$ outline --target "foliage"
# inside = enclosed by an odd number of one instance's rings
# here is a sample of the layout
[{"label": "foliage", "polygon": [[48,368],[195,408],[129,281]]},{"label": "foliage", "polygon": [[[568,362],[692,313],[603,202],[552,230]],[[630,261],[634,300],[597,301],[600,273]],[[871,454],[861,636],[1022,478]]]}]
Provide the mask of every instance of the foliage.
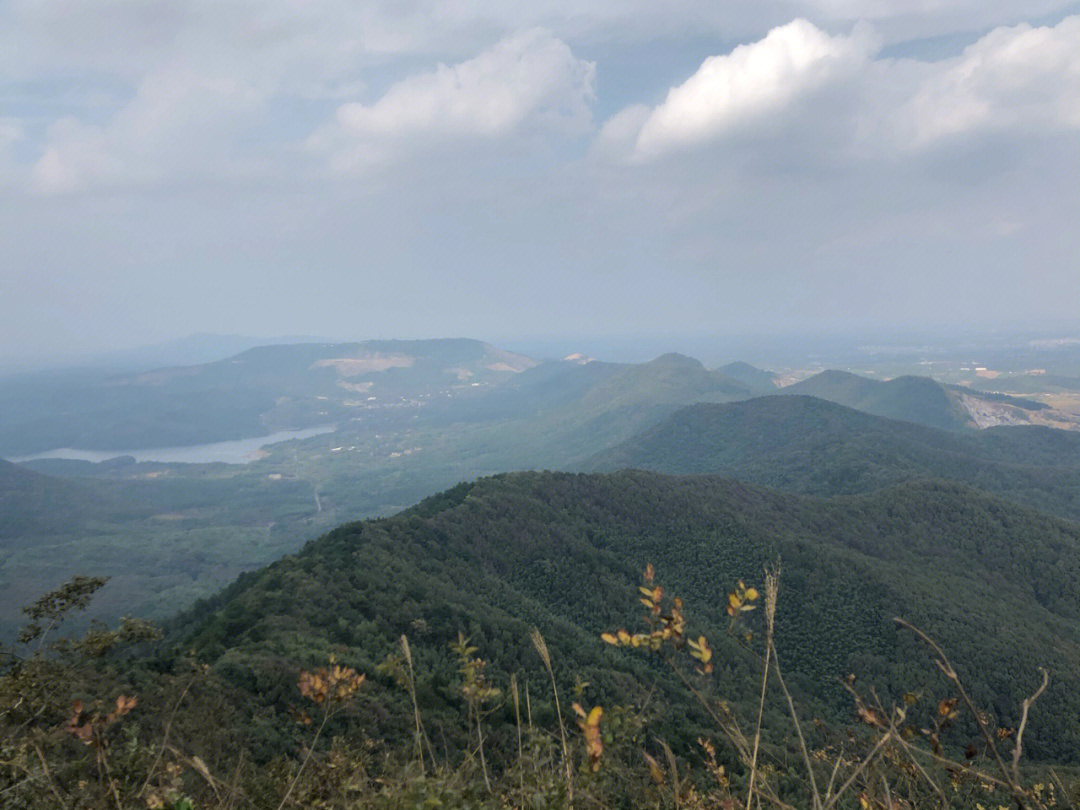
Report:
[{"label": "foliage", "polygon": [[[586,703],[590,685],[579,679],[572,688],[576,735],[536,719],[528,688],[522,701],[516,676],[510,679],[515,744],[494,747],[492,759],[485,759],[480,721],[505,694],[491,683],[478,649],[462,635],[450,646],[459,663],[457,690],[476,738],[463,738],[457,760],[431,752],[430,766],[401,738],[380,739],[362,693],[367,677],[333,659],[315,669],[300,669],[292,692],[322,712],[320,722],[296,746],[262,763],[251,757],[249,741],[212,708],[228,689],[211,670],[167,671],[146,651],[125,671],[114,649],[108,657],[87,655],[83,644],[68,640],[24,657],[12,652],[0,678],[0,794],[10,808],[139,808],[181,810],[244,807],[388,810],[392,808],[671,808],[732,810],[737,807],[817,808],[1016,807],[1031,810],[1067,806],[1080,797],[1077,774],[1021,765],[1030,710],[1045,692],[1046,682],[1025,701],[1018,728],[994,726],[989,712],[975,703],[940,646],[920,630],[900,622],[929,646],[954,695],[935,701],[909,692],[889,707],[852,676],[843,683],[853,705],[852,720],[834,727],[802,719],[783,678],[774,641],[779,583],[777,570],[765,570],[763,594],[739,581],[723,600],[729,619],[724,635],[753,653],[758,664],[742,676],[761,678],[761,710],[766,708],[769,684],[776,684],[768,710],[783,706],[790,725],[785,729],[764,721],[765,711],[747,714],[729,700],[731,681],[708,669],[714,647],[689,626],[682,599],[658,585],[650,563],[641,588],[646,634],[604,633],[604,642],[660,658],[707,715],[713,728],[679,753],[660,736],[650,704]],[[76,694],[111,694],[124,687],[114,700],[70,698]],[[300,710],[291,721],[311,730],[313,720]],[[351,714],[355,722],[334,728],[334,718]],[[533,631],[533,644],[547,653],[546,642]],[[54,605],[66,599],[60,592],[41,601]],[[972,722],[978,744],[966,741],[972,735],[961,713]],[[244,700],[234,692],[232,709]]]}]

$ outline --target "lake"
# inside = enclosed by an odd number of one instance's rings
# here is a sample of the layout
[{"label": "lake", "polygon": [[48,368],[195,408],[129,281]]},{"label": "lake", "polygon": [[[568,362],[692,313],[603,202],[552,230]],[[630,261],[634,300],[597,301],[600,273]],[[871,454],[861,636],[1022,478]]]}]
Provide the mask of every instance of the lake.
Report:
[{"label": "lake", "polygon": [[249,463],[260,457],[260,450],[270,445],[286,441],[302,439],[335,431],[336,426],[331,425],[295,430],[286,430],[259,437],[187,446],[122,450],[85,450],[70,448],[61,448],[7,460],[17,463],[40,459],[66,459],[87,461],[97,463],[121,456],[130,456],[141,462],[150,461],[180,463],[213,463],[217,462],[237,464]]}]

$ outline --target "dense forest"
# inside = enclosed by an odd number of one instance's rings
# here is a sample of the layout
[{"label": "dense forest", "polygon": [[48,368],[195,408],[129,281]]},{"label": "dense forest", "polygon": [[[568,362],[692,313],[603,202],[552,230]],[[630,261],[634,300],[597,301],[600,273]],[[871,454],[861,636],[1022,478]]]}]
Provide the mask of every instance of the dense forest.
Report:
[{"label": "dense forest", "polygon": [[959,433],[940,430],[910,422],[873,416],[811,396],[770,396],[726,404],[699,404],[687,407],[636,436],[593,457],[586,466],[599,470],[638,468],[669,473],[701,473],[725,475],[799,493],[819,495],[858,494],[906,481],[937,479],[959,482],[1071,520],[1080,518],[1080,434],[1034,426],[1014,426]]},{"label": "dense forest", "polygon": [[[806,382],[861,409],[775,387],[773,375],[740,363],[713,370],[677,354],[639,365],[560,361],[508,373],[484,344],[463,341],[408,363],[390,350],[342,360],[338,346],[302,350],[295,359],[297,390],[318,377],[339,403],[313,397],[305,408],[355,407],[362,379],[341,376],[333,362],[390,362],[373,397],[397,390],[394,407],[365,406],[334,433],[273,447],[252,465],[42,459],[27,466],[0,462],[0,579],[7,597],[0,623],[0,789],[8,807],[631,807],[761,807],[1060,806],[1080,778],[1080,502],[1080,436],[1033,426],[969,430],[948,387],[912,378],[886,384],[825,373]],[[246,370],[271,389],[277,362],[255,352],[243,355]],[[440,376],[447,350],[477,366]],[[488,473],[546,467],[589,472]],[[452,388],[419,405],[428,384]],[[30,605],[16,641],[16,607]],[[887,418],[894,406],[912,420]]]},{"label": "dense forest", "polygon": [[[113,634],[101,627],[49,657],[12,649],[2,689],[40,689],[41,715],[29,717],[13,703],[4,718],[10,762],[15,762],[19,728],[49,729],[79,699],[73,727],[103,734],[170,734],[170,750],[192,796],[202,768],[247,773],[245,790],[282,793],[310,750],[318,768],[358,766],[388,790],[415,791],[413,754],[450,780],[437,789],[472,795],[483,807],[519,775],[518,722],[528,700],[531,756],[555,763],[578,758],[555,747],[559,723],[574,725],[570,703],[607,708],[610,774],[630,769],[612,783],[597,783],[600,758],[588,710],[573,740],[593,806],[668,806],[640,756],[686,762],[688,777],[707,740],[728,787],[746,790],[747,769],[738,745],[718,738],[717,711],[753,726],[765,650],[784,662],[785,686],[802,713],[808,746],[825,758],[858,725],[884,729],[886,706],[911,704],[939,753],[985,769],[993,759],[978,733],[983,722],[1006,734],[1028,721],[1021,699],[1038,688],[1044,666],[1050,685],[1031,708],[1024,750],[1034,774],[1069,774],[1080,758],[1080,697],[1071,678],[1080,665],[1080,528],[956,484],[914,482],[863,495],[813,499],[714,477],[625,472],[613,475],[512,473],[458,486],[395,517],[346,525],[272,565],[251,574],[168,624],[160,641],[129,619]],[[793,801],[806,778],[780,775],[797,757],[784,702],[774,693],[762,711],[761,735],[777,800]],[[952,689],[935,664],[935,650],[893,619],[901,616],[944,647],[979,714],[977,721],[954,712]],[[312,727],[302,699],[325,686],[351,707],[333,712],[320,745],[310,749]],[[574,765],[531,806],[567,806]],[[757,602],[775,565],[782,583],[773,623]],[[27,640],[35,641],[64,597],[39,602]],[[88,665],[70,661],[129,639],[137,644],[127,652],[104,651]],[[37,795],[15,769],[5,789],[22,798]],[[664,655],[670,641],[672,655],[691,653],[686,677]],[[108,743],[116,747],[150,760],[130,736]],[[141,695],[139,707],[105,706],[117,695]],[[868,739],[857,734],[844,745],[861,752]],[[623,649],[640,632],[646,650]],[[657,582],[637,591],[646,567]],[[71,667],[60,685],[53,667]],[[486,756],[478,765],[477,733]],[[170,719],[168,705],[185,709]]]},{"label": "dense forest", "polygon": [[[314,661],[343,645],[360,656],[349,662],[369,671],[402,633],[433,640],[432,655],[462,629],[496,666],[510,673],[526,664],[528,627],[535,625],[549,638],[554,658],[608,695],[615,689],[617,663],[598,641],[599,633],[631,612],[638,572],[651,561],[674,590],[696,607],[695,617],[705,632],[720,634],[728,621],[722,593],[730,582],[759,580],[762,567],[780,558],[786,583],[784,609],[777,623],[777,644],[801,689],[834,720],[846,702],[835,678],[855,671],[887,692],[899,684],[926,683],[934,674],[891,620],[901,614],[936,635],[970,671],[973,691],[993,706],[1032,683],[1040,663],[1064,674],[1080,666],[1080,529],[956,485],[924,483],[898,486],[873,495],[825,500],[794,497],[723,479],[626,473],[609,476],[522,473],[462,485],[395,518],[344,526],[286,559],[248,576],[178,620],[186,643],[203,657],[246,672],[272,661]],[[1045,698],[1040,719],[1054,729],[1031,755],[1066,761],[1080,758],[1080,696],[1059,680]]]},{"label": "dense forest", "polygon": [[[86,615],[111,620],[128,611],[159,620],[222,588],[241,572],[266,564],[345,521],[392,515],[455,483],[513,469],[609,470],[624,466],[719,473],[815,494],[861,491],[872,482],[894,483],[928,476],[956,480],[1007,495],[1060,516],[1076,514],[1067,461],[1048,460],[1052,470],[999,465],[974,471],[967,462],[906,463],[933,442],[954,446],[954,437],[926,437],[892,426],[898,465],[878,452],[870,463],[858,455],[869,444],[857,429],[836,428],[827,439],[850,446],[792,462],[791,453],[720,466],[671,463],[663,468],[644,459],[599,464],[597,454],[631,441],[688,405],[744,402],[769,420],[771,394],[797,392],[805,387],[856,407],[937,425],[945,417],[955,438],[976,434],[958,406],[960,394],[929,378],[902,378],[890,383],[829,371],[778,389],[778,375],[740,362],[710,369],[694,358],[669,353],[644,363],[609,363],[578,357],[540,362],[471,339],[262,346],[207,364],[110,374],[79,371],[20,375],[0,385],[0,456],[71,446],[117,454],[99,463],[59,458],[34,458],[0,474],[0,586],[13,595],[0,606],[0,639],[12,639],[18,625],[17,605],[83,571],[107,571],[112,577]],[[287,428],[316,427],[326,433],[267,446],[243,465],[192,455],[187,462],[135,461],[125,449],[254,437]],[[800,430],[814,421],[796,407],[778,428],[785,438],[801,446]],[[737,431],[717,430],[708,442],[741,441]],[[24,474],[17,499],[4,496],[21,470]],[[1027,441],[1048,445],[1031,433],[1016,439],[1025,454]],[[1010,461],[1005,450],[990,462]]]}]

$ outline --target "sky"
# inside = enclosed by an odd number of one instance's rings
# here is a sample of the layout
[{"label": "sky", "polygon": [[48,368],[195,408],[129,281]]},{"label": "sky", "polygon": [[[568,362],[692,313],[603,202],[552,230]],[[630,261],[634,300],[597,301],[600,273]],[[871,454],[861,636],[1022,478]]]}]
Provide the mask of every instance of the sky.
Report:
[{"label": "sky", "polygon": [[311,334],[345,339],[468,336],[507,342],[573,336],[805,333],[984,326],[1080,325],[1080,3],[1045,0],[787,0],[568,2],[271,0],[255,3],[214,0],[3,0],[0,4],[0,359],[57,357],[170,340],[194,333]]}]

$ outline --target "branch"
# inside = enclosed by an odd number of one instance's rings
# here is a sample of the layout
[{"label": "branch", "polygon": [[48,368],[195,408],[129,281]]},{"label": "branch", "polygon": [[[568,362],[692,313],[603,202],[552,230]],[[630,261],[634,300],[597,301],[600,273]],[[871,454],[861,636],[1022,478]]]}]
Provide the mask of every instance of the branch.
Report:
[{"label": "branch", "polygon": [[964,688],[958,676],[941,647],[926,634],[901,618],[895,617],[895,622],[913,632],[934,651],[938,658],[937,664],[947,678],[952,681],[958,693],[971,713],[990,751],[1015,799],[1021,807],[1025,806],[1027,797],[1007,767],[981,714]]},{"label": "branch", "polygon": [[1018,728],[1012,758],[1013,779],[1019,783],[1019,763],[1022,753],[1022,740],[1028,719],[1029,709],[1048,687],[1049,680],[1047,669],[1039,667],[1043,677],[1041,684],[1033,695],[1023,701],[1021,722]]}]

